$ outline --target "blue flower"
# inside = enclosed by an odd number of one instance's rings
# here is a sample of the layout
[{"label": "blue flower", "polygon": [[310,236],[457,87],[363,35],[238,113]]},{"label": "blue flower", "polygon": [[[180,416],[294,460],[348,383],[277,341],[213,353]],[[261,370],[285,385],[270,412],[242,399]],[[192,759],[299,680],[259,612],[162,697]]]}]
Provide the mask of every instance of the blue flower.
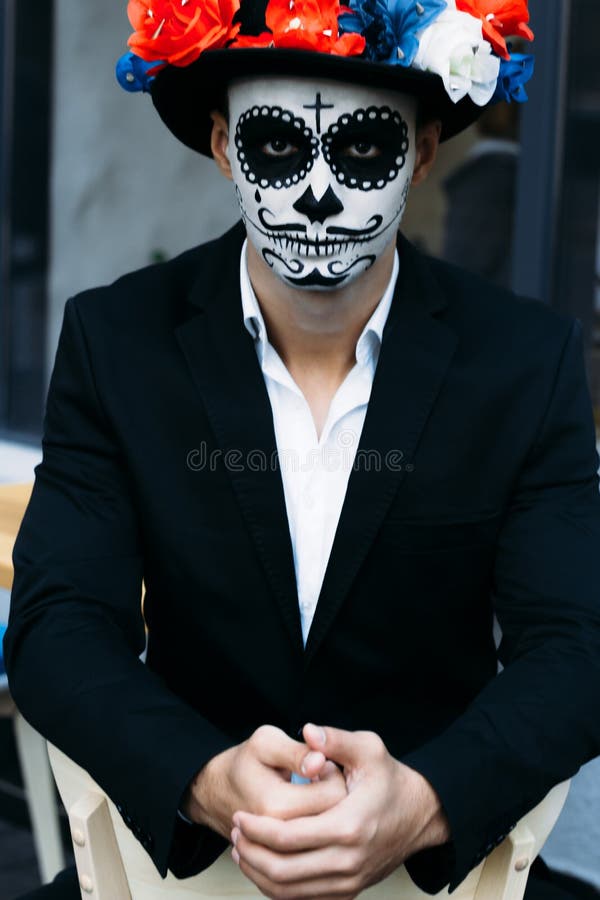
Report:
[{"label": "blue flower", "polygon": [[365,37],[366,45],[364,56],[373,61],[410,66],[415,58],[419,44],[417,34],[430,25],[447,6],[446,0],[350,0],[349,5],[352,12],[340,16],[341,31],[356,32],[360,33]]},{"label": "blue flower", "polygon": [[119,59],[116,66],[116,76],[121,87],[130,92],[137,92],[141,91],[148,92],[156,74],[166,64],[163,62],[147,62],[131,52],[128,52]]},{"label": "blue flower", "polygon": [[534,56],[526,54],[513,53],[508,60],[501,59],[498,80],[496,90],[491,102],[497,102],[501,101],[522,103],[527,101],[528,97],[524,86],[532,77],[534,69]]},{"label": "blue flower", "polygon": [[363,54],[364,58],[374,61],[380,61],[385,60],[395,53],[396,42],[391,19],[385,0],[352,0],[351,8],[353,12],[342,14],[339,18],[340,32],[359,33],[365,37],[366,43],[365,50]]}]

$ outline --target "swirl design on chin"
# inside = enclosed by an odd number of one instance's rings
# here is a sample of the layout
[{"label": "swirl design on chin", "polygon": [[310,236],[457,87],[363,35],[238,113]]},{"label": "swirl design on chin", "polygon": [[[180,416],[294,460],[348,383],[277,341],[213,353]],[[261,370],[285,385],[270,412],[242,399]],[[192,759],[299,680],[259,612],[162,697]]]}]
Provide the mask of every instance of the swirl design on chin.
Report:
[{"label": "swirl design on chin", "polygon": [[271,258],[273,257],[284,265],[291,274],[298,275],[303,272],[305,267],[303,263],[296,259],[293,259],[288,262],[282,257],[277,254],[272,250],[264,247],[262,250],[263,259],[271,269],[274,264]]},{"label": "swirl design on chin", "polygon": [[333,276],[340,277],[346,276],[351,270],[361,263],[366,261],[367,265],[365,271],[373,265],[376,259],[376,255],[370,254],[358,258],[344,268],[344,262],[340,260],[334,260],[328,264],[328,270]]}]

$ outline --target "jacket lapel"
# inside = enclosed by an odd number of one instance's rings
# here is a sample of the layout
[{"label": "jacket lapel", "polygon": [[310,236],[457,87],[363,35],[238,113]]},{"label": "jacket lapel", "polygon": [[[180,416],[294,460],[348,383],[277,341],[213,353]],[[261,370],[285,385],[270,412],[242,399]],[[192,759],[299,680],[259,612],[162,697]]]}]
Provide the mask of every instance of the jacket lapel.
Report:
[{"label": "jacket lapel", "polygon": [[201,280],[195,285],[189,298],[197,310],[189,320],[176,328],[176,335],[202,400],[248,529],[295,648],[300,654],[303,648],[293,559],[281,475],[277,464],[276,441],[269,398],[252,339],[243,322],[239,280],[239,260],[244,234],[242,227],[237,227],[213,245],[202,270]]},{"label": "jacket lapel", "polygon": [[434,316],[446,306],[446,300],[423,258],[405,239],[399,238],[400,272],[395,294],[383,335],[381,350],[357,455],[357,464],[350,475],[345,499],[317,607],[306,646],[305,661],[307,666],[325,637],[373,542],[384,517],[406,474],[414,465],[419,440],[456,348],[456,333]]}]

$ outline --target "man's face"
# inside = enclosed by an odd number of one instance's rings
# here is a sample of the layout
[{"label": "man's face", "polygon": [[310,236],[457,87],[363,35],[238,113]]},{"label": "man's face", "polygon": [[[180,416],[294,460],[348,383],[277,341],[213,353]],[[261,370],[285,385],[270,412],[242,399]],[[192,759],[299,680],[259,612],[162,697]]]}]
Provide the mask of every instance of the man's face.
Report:
[{"label": "man's face", "polygon": [[415,160],[415,103],[412,98],[393,92],[321,80],[290,78],[253,78],[234,83],[229,89],[229,157],[238,199],[249,239],[258,253],[278,277],[296,288],[324,290],[345,286],[369,269],[394,239],[405,208]]}]

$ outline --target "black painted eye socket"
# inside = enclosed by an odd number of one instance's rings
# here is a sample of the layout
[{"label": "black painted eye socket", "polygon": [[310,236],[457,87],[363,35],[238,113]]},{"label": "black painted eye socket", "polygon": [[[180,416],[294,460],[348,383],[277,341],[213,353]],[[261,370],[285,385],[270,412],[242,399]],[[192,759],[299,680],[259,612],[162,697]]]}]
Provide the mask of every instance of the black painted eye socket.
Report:
[{"label": "black painted eye socket", "polygon": [[396,177],[405,164],[409,145],[408,126],[399,113],[387,107],[370,107],[357,110],[352,114],[344,114],[331,126],[322,138],[323,154],[338,182],[349,187],[365,191],[382,188]]},{"label": "black painted eye socket", "polygon": [[310,170],[319,152],[319,142],[305,122],[291,112],[280,107],[254,106],[241,115],[236,126],[235,141],[238,161],[247,180],[264,188],[270,187],[279,188],[288,187],[302,180]]},{"label": "black painted eye socket", "polygon": [[270,140],[261,147],[261,152],[272,159],[287,159],[293,156],[299,152],[299,147],[295,143],[291,142],[284,137],[275,137]]},{"label": "black painted eye socket", "polygon": [[366,139],[362,140],[359,139],[346,147],[341,151],[343,156],[361,160],[373,159],[381,155],[381,148],[376,144]]}]

